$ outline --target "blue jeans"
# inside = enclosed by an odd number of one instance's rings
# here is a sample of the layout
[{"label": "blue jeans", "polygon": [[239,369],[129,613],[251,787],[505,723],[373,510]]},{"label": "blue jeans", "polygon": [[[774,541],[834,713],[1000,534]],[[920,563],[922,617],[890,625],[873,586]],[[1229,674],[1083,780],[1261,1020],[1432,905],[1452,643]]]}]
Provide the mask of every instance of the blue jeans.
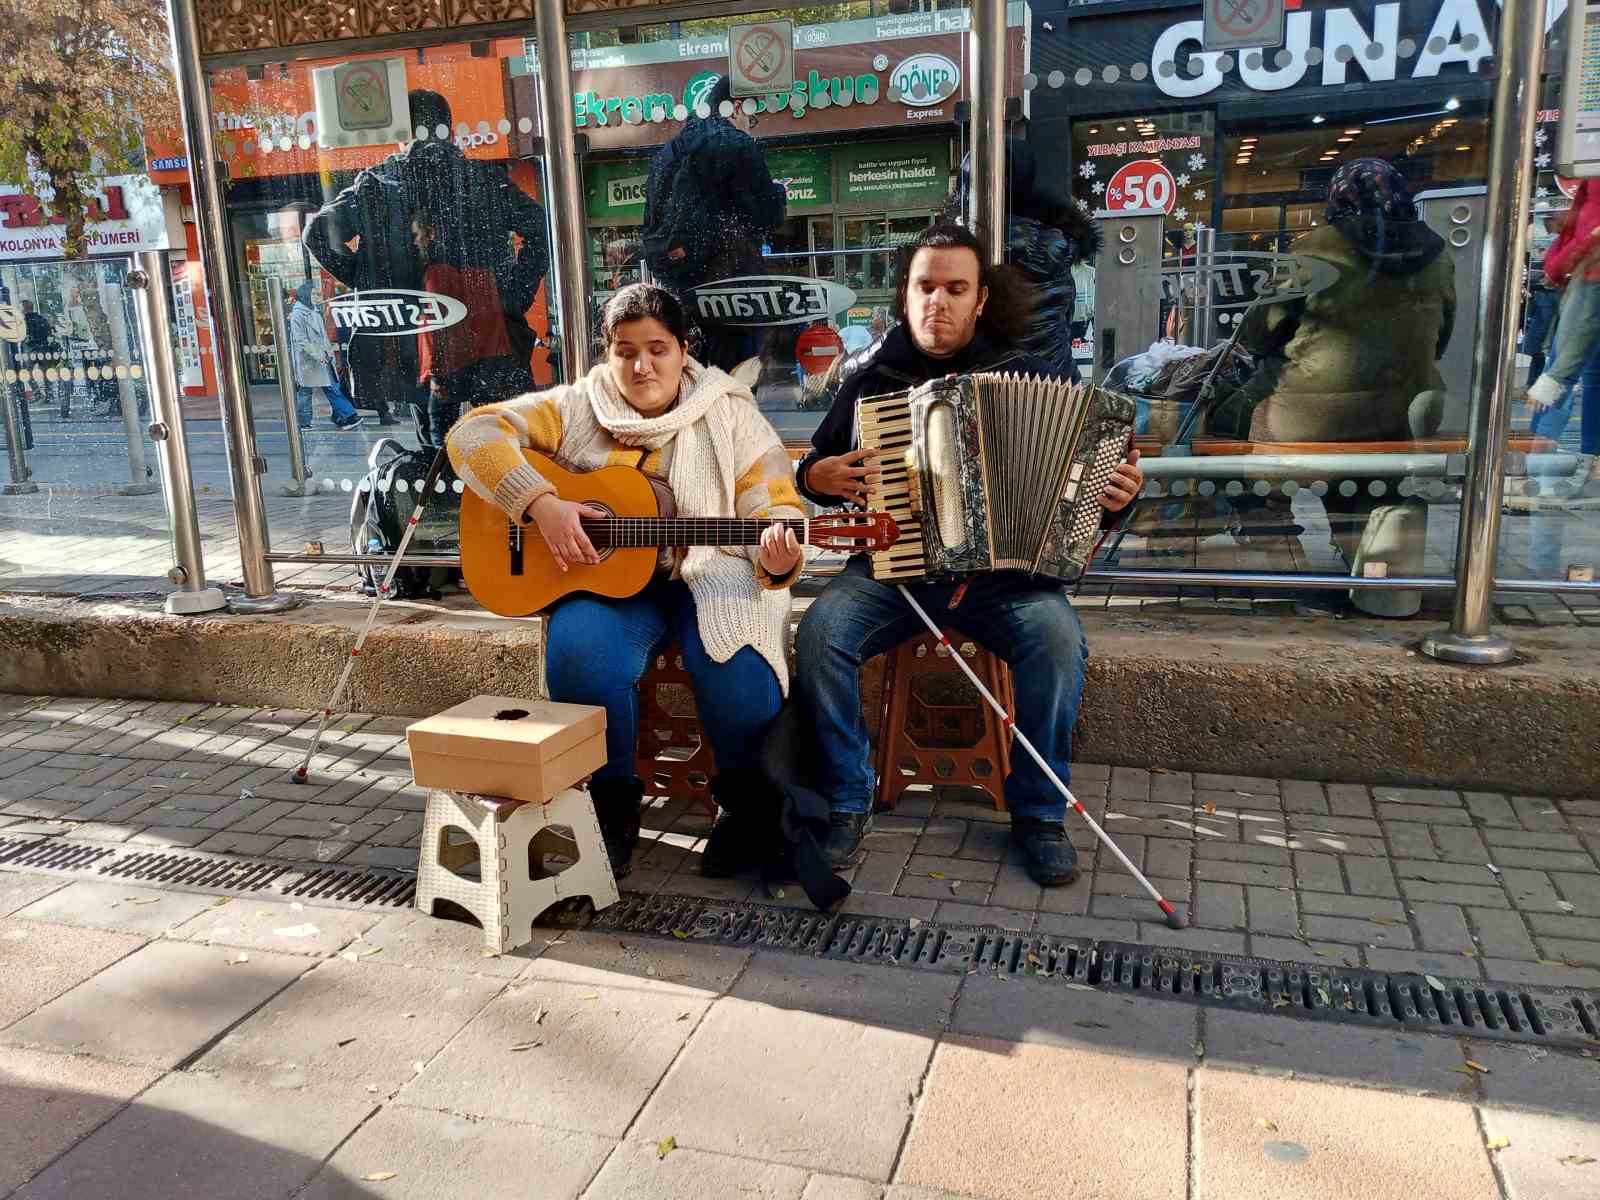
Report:
[{"label": "blue jeans", "polygon": [[1528,302],[1521,349],[1532,358],[1526,380],[1529,387],[1543,371],[1547,360],[1546,346],[1556,319],[1559,307],[1559,293],[1553,288],[1539,287],[1531,290]]},{"label": "blue jeans", "polygon": [[774,670],[754,648],[745,645],[724,663],[713,662],[701,641],[693,597],[685,583],[660,576],[638,595],[621,600],[581,595],[562,601],[547,617],[546,675],[551,700],[603,706],[607,715],[607,762],[594,776],[601,779],[621,779],[634,775],[638,718],[636,686],[650,660],[670,640],[677,640],[691,681],[701,724],[721,772],[757,767],[762,736],[781,708],[783,696]]},{"label": "blue jeans", "polygon": [[1593,282],[1575,278],[1569,284],[1561,305],[1554,341],[1552,360],[1546,368],[1546,373],[1569,388],[1577,382],[1590,351],[1600,336],[1600,281]]},{"label": "blue jeans", "polygon": [[340,388],[336,384],[330,387],[295,387],[297,417],[302,428],[310,427],[313,419],[313,393],[320,391],[324,393],[331,410],[333,423],[343,425],[358,416],[356,410]]},{"label": "blue jeans", "polygon": [[[1583,399],[1580,433],[1580,453],[1600,454],[1600,337],[1591,343],[1580,373]],[[1553,406],[1535,412],[1531,422],[1531,432],[1536,436],[1559,441],[1572,416],[1575,384],[1568,382],[1561,396]]]},{"label": "blue jeans", "polygon": [[[867,658],[886,652],[926,628],[892,585],[873,580],[866,558],[858,556],[828,585],[803,616],[797,635],[795,689],[815,727],[821,756],[818,778],[835,811],[864,813],[872,807],[874,788],[867,729],[862,715],[858,671]],[[1062,589],[1013,573],[972,576],[965,597],[955,612],[947,608],[956,586],[948,583],[914,583],[908,588],[937,624],[961,631],[1011,665],[1016,702],[1015,723],[1064,782],[1068,782],[1072,732],[1083,693],[1087,645],[1079,622]],[[1003,793],[1011,816],[1061,821],[1065,815],[1066,801],[1020,745],[1014,750]]]}]

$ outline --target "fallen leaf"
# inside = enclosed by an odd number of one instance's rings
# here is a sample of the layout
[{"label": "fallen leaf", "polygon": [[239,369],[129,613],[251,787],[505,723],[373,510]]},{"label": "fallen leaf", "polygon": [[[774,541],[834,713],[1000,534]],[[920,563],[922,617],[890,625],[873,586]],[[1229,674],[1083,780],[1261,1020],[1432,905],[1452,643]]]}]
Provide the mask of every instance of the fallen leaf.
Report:
[{"label": "fallen leaf", "polygon": [[674,937],[680,940],[686,940],[689,938],[689,934],[682,929],[674,928],[672,932]]},{"label": "fallen leaf", "polygon": [[1477,951],[1473,949],[1462,949],[1462,954],[1467,957],[1477,957]]},{"label": "fallen leaf", "polygon": [[157,903],[160,901],[161,897],[145,897],[141,898],[127,898],[128,902],[133,904],[142,905]]},{"label": "fallen leaf", "polygon": [[1272,1007],[1276,1009],[1290,1006],[1291,1002],[1288,998],[1280,996],[1274,998],[1272,1002]]},{"label": "fallen leaf", "polygon": [[1257,1122],[1260,1127],[1270,1132],[1278,1132],[1278,1127],[1275,1122],[1267,1118],[1258,1118]]},{"label": "fallen leaf", "polygon": [[1329,991],[1325,988],[1318,988],[1318,995],[1325,1007],[1332,1007],[1332,1002]]},{"label": "fallen leaf", "polygon": [[657,1144],[658,1160],[664,1160],[671,1152],[677,1148],[677,1144],[674,1136],[669,1136],[660,1140]]},{"label": "fallen leaf", "polygon": [[1474,1074],[1467,1066],[1456,1066],[1449,1069],[1453,1072],[1471,1076]]},{"label": "fallen leaf", "polygon": [[1036,966],[1040,965],[1040,960],[1035,952],[1029,951],[1026,955],[1026,961],[1030,964]]},{"label": "fallen leaf", "polygon": [[531,1041],[512,1045],[510,1048],[511,1052],[521,1052],[544,1045],[542,1041]]},{"label": "fallen leaf", "polygon": [[274,934],[281,937],[294,938],[301,938],[314,936],[320,932],[319,928],[312,924],[307,923],[299,925],[275,929]]},{"label": "fallen leaf", "polygon": [[1490,1069],[1479,1063],[1473,1060],[1465,1060],[1465,1066],[1474,1071],[1484,1074],[1491,1073]]},{"label": "fallen leaf", "polygon": [[947,876],[942,872],[937,871],[933,871],[929,873],[930,878],[943,879]]},{"label": "fallen leaf", "polygon": [[1380,916],[1368,918],[1373,923],[1386,926],[1399,926],[1405,924],[1404,920]]},{"label": "fallen leaf", "polygon": [[1314,951],[1314,955],[1321,957],[1335,957],[1340,952],[1330,949],[1318,949]]},{"label": "fallen leaf", "polygon": [[1491,1152],[1497,1151],[1505,1148],[1510,1145],[1510,1138],[1502,1136],[1490,1139],[1485,1144],[1485,1148]]},{"label": "fallen leaf", "polygon": [[217,908],[227,905],[232,899],[228,897],[222,897],[213,901],[210,907]]},{"label": "fallen leaf", "polygon": [[680,1022],[690,1019],[692,1013],[688,1012],[683,1012],[677,1016],[676,1020]]},{"label": "fallen leaf", "polygon": [[1443,992],[1447,990],[1442,982],[1434,976],[1430,974],[1424,976],[1425,980],[1431,988]]},{"label": "fallen leaf", "polygon": [[1573,1154],[1573,1155],[1562,1156],[1557,1160],[1562,1164],[1568,1166],[1581,1166],[1590,1164],[1596,1161],[1593,1157],[1582,1155]]},{"label": "fallen leaf", "polygon": [[1552,959],[1541,958],[1536,961],[1541,965],[1554,966],[1563,966],[1567,965],[1565,961]]},{"label": "fallen leaf", "polygon": [[249,958],[247,953],[241,951],[236,958],[224,960],[226,965],[241,965],[249,962]]},{"label": "fallen leaf", "polygon": [[382,1182],[397,1178],[397,1173],[392,1171],[377,1171],[365,1174],[361,1176],[361,1181],[366,1182]]},{"label": "fallen leaf", "polygon": [[587,993],[578,997],[579,1000],[586,1001],[599,999],[599,993]]}]

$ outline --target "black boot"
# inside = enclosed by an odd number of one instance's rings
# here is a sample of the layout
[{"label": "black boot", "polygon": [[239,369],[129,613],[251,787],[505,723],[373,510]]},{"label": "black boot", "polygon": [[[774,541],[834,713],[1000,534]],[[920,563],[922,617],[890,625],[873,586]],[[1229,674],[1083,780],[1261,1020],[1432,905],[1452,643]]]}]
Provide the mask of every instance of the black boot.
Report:
[{"label": "black boot", "polygon": [[700,869],[702,875],[711,878],[729,878],[768,864],[779,853],[778,800],[766,778],[759,770],[722,771],[711,781],[711,791],[719,806],[719,811],[703,850]]},{"label": "black boot", "polygon": [[589,790],[614,877],[620,880],[631,871],[631,858],[640,834],[640,812],[643,794],[643,783],[638,777],[631,776],[618,779],[591,780]]},{"label": "black boot", "polygon": [[829,866],[835,870],[844,869],[854,865],[859,857],[862,839],[871,827],[871,812],[843,812],[835,810],[830,814],[830,829],[821,847],[823,855]]},{"label": "black boot", "polygon": [[1012,818],[1011,838],[1021,852],[1028,875],[1041,887],[1056,887],[1072,883],[1078,876],[1077,852],[1068,839],[1061,822],[1026,818]]}]

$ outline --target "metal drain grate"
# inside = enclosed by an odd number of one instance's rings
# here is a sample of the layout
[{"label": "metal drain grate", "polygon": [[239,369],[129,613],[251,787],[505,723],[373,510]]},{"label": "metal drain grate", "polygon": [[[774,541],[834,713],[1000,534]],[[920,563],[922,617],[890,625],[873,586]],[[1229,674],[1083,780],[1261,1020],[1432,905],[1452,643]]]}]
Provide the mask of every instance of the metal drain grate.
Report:
[{"label": "metal drain grate", "polygon": [[592,928],[702,942],[783,950],[831,959],[964,974],[979,973],[1033,979],[1082,989],[1129,993],[1309,1019],[1548,1044],[1600,1045],[1600,996],[1576,989],[1510,989],[1476,980],[1312,967],[1278,961],[1094,940],[1011,933],[993,929],[810,912],[746,903],[733,904],[678,897],[627,895],[621,903],[593,916]]},{"label": "metal drain grate", "polygon": [[415,875],[379,868],[313,867],[244,858],[201,851],[155,851],[132,847],[74,842],[60,837],[26,840],[0,838],[0,866],[85,878],[105,878],[226,895],[265,895],[312,900],[330,906],[406,908],[413,902],[415,891]]}]

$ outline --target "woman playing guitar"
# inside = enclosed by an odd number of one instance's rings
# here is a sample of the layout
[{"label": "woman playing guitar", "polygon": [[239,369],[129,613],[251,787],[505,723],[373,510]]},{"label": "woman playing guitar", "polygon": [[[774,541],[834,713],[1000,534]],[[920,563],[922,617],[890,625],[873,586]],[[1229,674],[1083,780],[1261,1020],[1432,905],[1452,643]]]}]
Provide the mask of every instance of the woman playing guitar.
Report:
[{"label": "woman playing guitar", "polygon": [[643,783],[634,773],[637,684],[652,656],[671,639],[681,646],[702,722],[720,770],[710,787],[721,809],[701,858],[704,875],[733,875],[755,864],[776,835],[776,803],[756,766],[756,752],[788,689],[784,634],[803,553],[792,528],[776,522],[804,518],[788,454],[744,386],[719,369],[703,366],[687,355],[685,313],[676,298],[660,287],[638,283],[615,294],[604,312],[605,359],[578,382],[475,409],[458,422],[448,439],[449,459],[468,487],[524,527],[535,526],[559,567],[601,562],[582,521],[608,516],[602,510],[564,499],[525,458],[524,449],[551,455],[581,471],[626,464],[667,483],[682,518],[772,518],[756,546],[722,549],[705,546],[662,549],[654,578],[643,591],[623,599],[573,594],[547,612],[547,685],[552,700],[600,705],[606,709],[608,761],[592,778],[590,790],[615,874],[625,875],[639,832]]}]

